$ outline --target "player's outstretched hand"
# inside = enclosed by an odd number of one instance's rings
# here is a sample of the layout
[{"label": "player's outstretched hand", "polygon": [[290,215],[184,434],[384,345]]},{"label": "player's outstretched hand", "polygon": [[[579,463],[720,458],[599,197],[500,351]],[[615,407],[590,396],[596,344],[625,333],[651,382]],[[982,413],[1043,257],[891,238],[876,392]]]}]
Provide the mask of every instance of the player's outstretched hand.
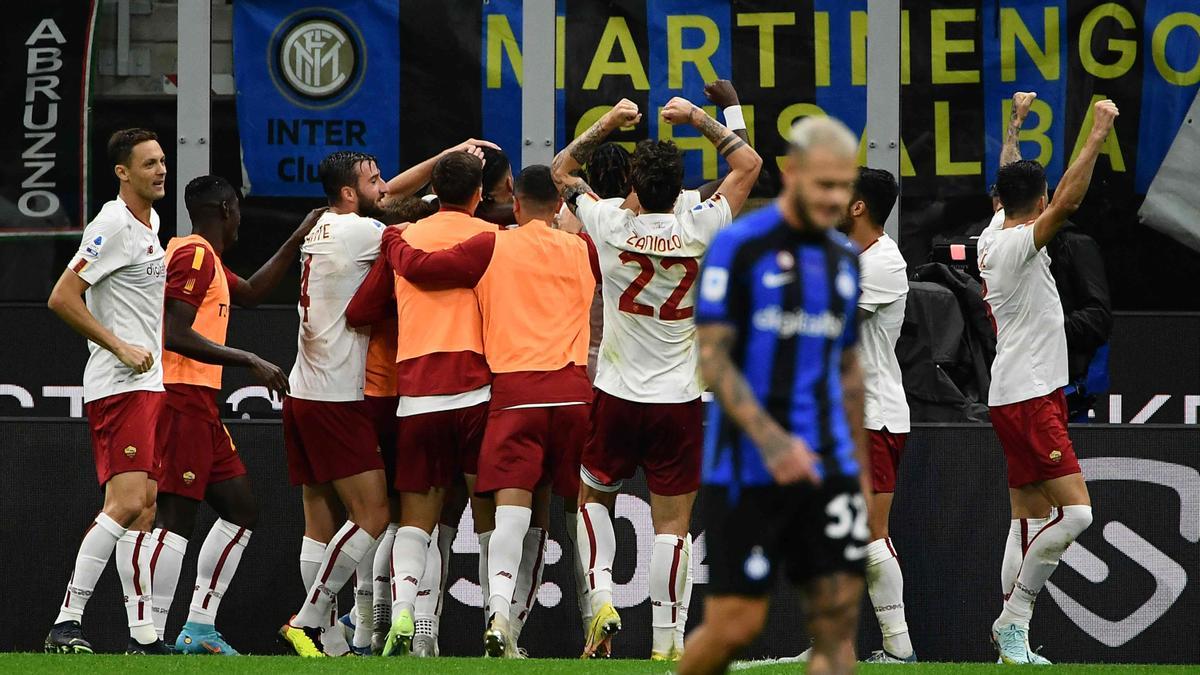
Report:
[{"label": "player's outstretched hand", "polygon": [[719,79],[705,85],[704,90],[704,94],[708,100],[722,109],[737,105],[739,105],[738,95],[732,83],[728,80],[723,79]]},{"label": "player's outstretched hand", "polygon": [[1106,99],[1097,102],[1094,106],[1093,132],[1107,134],[1112,128],[1116,119],[1119,115],[1119,111],[1115,103],[1111,100]]},{"label": "player's outstretched hand", "polygon": [[625,127],[638,124],[641,120],[642,116],[636,103],[628,99],[621,99],[618,103],[611,108],[605,115],[607,128],[613,129]]},{"label": "player's outstretched hand", "polygon": [[307,214],[296,231],[292,236],[302,239],[306,236],[317,223],[321,216],[325,214],[328,210],[328,206],[323,206],[312,210]]},{"label": "player's outstretched hand", "polygon": [[154,357],[152,353],[147,350],[125,343],[117,349],[115,354],[122,363],[136,373],[141,374],[146,372],[152,368],[154,364]]},{"label": "player's outstretched hand", "polygon": [[664,121],[672,125],[685,124],[690,123],[692,112],[695,107],[690,101],[681,97],[673,97],[663,108],[661,112],[661,116]]},{"label": "player's outstretched hand", "polygon": [[289,392],[289,381],[287,375],[276,365],[255,355],[250,365],[250,370],[255,377],[272,392],[277,394],[281,398]]},{"label": "player's outstretched hand", "polygon": [[782,451],[767,459],[767,467],[776,483],[786,485],[805,481],[815,484],[820,484],[820,477],[816,467],[820,459],[809,447],[805,441],[792,436],[790,445]]},{"label": "player's outstretched hand", "polygon": [[1014,113],[1018,118],[1023,120],[1029,114],[1033,102],[1037,97],[1036,92],[1015,92],[1012,99]]}]

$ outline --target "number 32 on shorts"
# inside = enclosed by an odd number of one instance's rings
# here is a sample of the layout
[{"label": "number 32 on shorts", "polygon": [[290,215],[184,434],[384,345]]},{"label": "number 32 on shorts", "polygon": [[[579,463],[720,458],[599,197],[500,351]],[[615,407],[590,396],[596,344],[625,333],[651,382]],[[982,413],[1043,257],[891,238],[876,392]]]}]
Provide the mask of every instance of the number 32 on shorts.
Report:
[{"label": "number 32 on shorts", "polygon": [[863,558],[866,553],[865,545],[870,535],[867,519],[867,511],[864,496],[860,493],[844,493],[837,496],[828,503],[824,511],[831,520],[824,529],[825,536],[831,540],[852,539],[847,543],[844,553],[846,560],[857,560]]}]

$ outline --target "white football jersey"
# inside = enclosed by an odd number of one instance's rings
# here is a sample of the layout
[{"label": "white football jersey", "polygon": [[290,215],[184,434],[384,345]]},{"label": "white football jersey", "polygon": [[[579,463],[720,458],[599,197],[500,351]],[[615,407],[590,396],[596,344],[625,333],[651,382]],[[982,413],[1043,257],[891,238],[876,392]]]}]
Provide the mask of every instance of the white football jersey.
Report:
[{"label": "white football jersey", "polygon": [[149,227],[137,219],[119,197],[105,204],[97,215],[84,229],[81,246],[68,266],[90,285],[85,293],[86,306],[98,322],[127,344],[147,350],[153,355],[154,365],[147,371],[138,375],[109,351],[89,341],[88,346],[90,354],[84,372],[84,401],[88,402],[112,395],[133,391],[163,391],[161,358],[163,310],[166,283],[165,254],[158,239],[159,215],[152,208]]},{"label": "white football jersey", "polygon": [[908,286],[905,261],[895,241],[885,234],[859,253],[861,294],[857,306],[869,313],[859,326],[859,353],[864,375],[865,393],[865,429],[880,430],[884,428],[893,433],[906,433],[910,431],[910,416],[903,386],[900,367],[895,349],[904,319]]},{"label": "white football jersey", "polygon": [[983,281],[984,300],[988,306],[997,335],[997,348],[991,371],[991,381],[988,404],[992,406],[1005,405],[1043,396],[1068,384],[1067,346],[1061,302],[1050,268],[1050,257],[1044,246],[1041,250],[1035,248],[1032,222],[1004,229],[1004,210],[999,210],[978,241],[978,264]]},{"label": "white football jersey", "polygon": [[638,215],[588,194],[578,198],[576,214],[597,246],[603,279],[604,331],[599,351],[595,386],[609,394],[629,401],[652,403],[679,403],[697,399],[701,394],[694,313],[695,289],[700,263],[715,234],[733,220],[728,201],[719,194],[678,213]]},{"label": "white football jersey", "polygon": [[355,401],[364,399],[365,366],[370,333],[369,328],[355,329],[346,324],[345,311],[379,253],[383,223],[354,214],[337,214],[326,212],[307,236],[301,248],[301,282],[298,309],[300,320],[297,359],[289,377],[291,395],[296,398],[321,401]]}]

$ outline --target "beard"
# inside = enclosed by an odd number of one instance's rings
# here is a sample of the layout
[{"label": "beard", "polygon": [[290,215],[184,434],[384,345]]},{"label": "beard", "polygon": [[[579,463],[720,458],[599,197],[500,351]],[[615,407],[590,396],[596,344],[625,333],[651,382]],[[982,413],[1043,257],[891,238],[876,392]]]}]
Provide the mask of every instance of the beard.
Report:
[{"label": "beard", "polygon": [[356,189],[356,193],[358,204],[357,212],[359,216],[371,218],[382,221],[386,216],[379,199],[372,199]]}]

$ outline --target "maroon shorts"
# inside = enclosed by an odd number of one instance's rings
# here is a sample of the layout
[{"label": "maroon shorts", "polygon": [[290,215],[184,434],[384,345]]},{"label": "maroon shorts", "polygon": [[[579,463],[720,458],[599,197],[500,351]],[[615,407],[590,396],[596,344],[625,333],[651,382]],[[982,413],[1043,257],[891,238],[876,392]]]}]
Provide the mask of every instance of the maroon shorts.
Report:
[{"label": "maroon shorts", "polygon": [[151,479],[157,479],[159,443],[157,433],[157,421],[161,414],[165,398],[165,392],[133,391],[108,396],[84,404],[91,432],[98,482],[103,486],[116,474],[138,471],[146,472]]},{"label": "maroon shorts", "polygon": [[393,483],[395,489],[404,492],[426,493],[433,488],[448,488],[460,481],[462,474],[477,474],[481,445],[488,416],[488,403],[484,402],[466,408],[426,413],[399,418],[399,431],[396,454],[396,464],[404,469],[398,472]]},{"label": "maroon shorts", "polygon": [[373,423],[390,492],[393,478],[395,474],[395,462],[397,442],[397,420],[396,413],[398,402],[398,397],[379,397],[367,395],[364,399],[370,408]]},{"label": "maroon shorts", "polygon": [[283,425],[291,485],[313,485],[384,468],[369,404],[364,401],[330,402],[300,399],[288,397],[283,402]]},{"label": "maroon shorts", "polygon": [[1072,443],[1068,435],[1066,398],[1061,389],[1039,397],[1011,404],[990,407],[991,422],[1007,458],[1009,487],[1014,488],[1081,472]]},{"label": "maroon shorts", "polygon": [[893,493],[895,489],[896,479],[907,438],[908,433],[892,433],[885,428],[881,430],[868,430],[872,482],[874,493]]},{"label": "maroon shorts", "polygon": [[207,486],[247,474],[226,427],[221,422],[215,400],[205,400],[206,388],[183,385],[168,385],[168,394],[157,425],[161,462],[158,491],[181,496],[199,501],[203,500]]},{"label": "maroon shorts", "polygon": [[485,494],[506,488],[517,488],[533,491],[540,485],[549,483],[555,493],[568,500],[578,497],[580,456],[587,438],[589,404],[493,410],[489,412],[480,455],[476,493]]},{"label": "maroon shorts", "polygon": [[607,491],[619,489],[622,480],[632,478],[638,466],[642,467],[650,491],[656,495],[672,496],[685,494],[699,490],[704,437],[703,422],[704,408],[700,399],[682,403],[645,403],[633,402],[596,390],[591,417],[591,431],[583,453],[582,466],[586,481],[591,487]]}]

